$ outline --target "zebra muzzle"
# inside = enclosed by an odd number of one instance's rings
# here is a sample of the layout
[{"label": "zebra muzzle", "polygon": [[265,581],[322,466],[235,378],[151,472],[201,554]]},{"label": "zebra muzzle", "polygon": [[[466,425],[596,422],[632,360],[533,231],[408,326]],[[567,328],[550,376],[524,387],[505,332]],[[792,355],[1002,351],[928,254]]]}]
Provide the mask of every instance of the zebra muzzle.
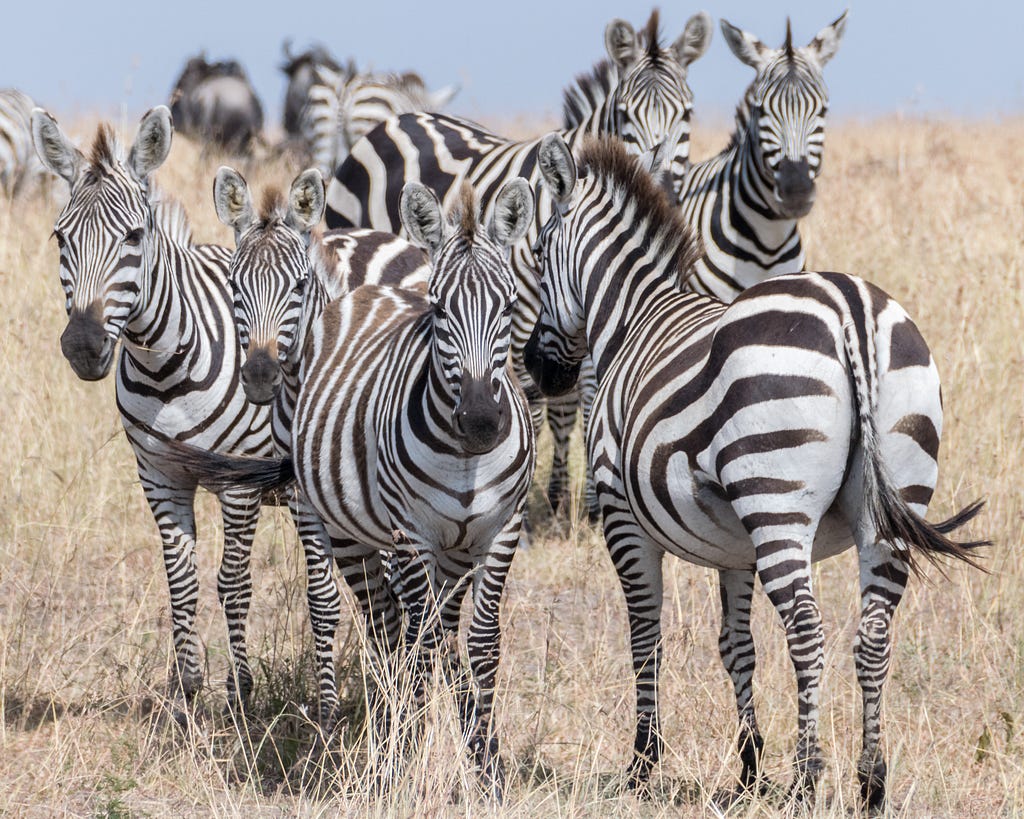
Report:
[{"label": "zebra muzzle", "polygon": [[525,347],[523,360],[531,377],[544,395],[553,397],[566,394],[576,385],[580,370],[581,362],[570,363],[550,354],[540,340],[541,332],[539,321],[533,331]]},{"label": "zebra muzzle", "polygon": [[240,371],[240,377],[242,386],[248,400],[256,405],[265,405],[273,401],[277,395],[283,379],[283,375],[279,362],[271,356],[266,348],[250,349],[247,359]]},{"label": "zebra muzzle", "polygon": [[816,196],[815,181],[811,174],[810,167],[806,159],[794,161],[784,157],[780,162],[775,175],[775,188],[782,215],[788,218],[800,218],[807,215],[813,206]]},{"label": "zebra muzzle", "polygon": [[105,330],[98,307],[94,305],[84,311],[74,310],[71,314],[68,324],[61,336],[61,350],[77,376],[82,380],[93,381],[102,379],[109,373],[113,360],[115,340],[109,336]]},{"label": "zebra muzzle", "polygon": [[453,432],[467,453],[477,455],[489,452],[508,435],[512,421],[507,389],[501,388],[498,399],[494,399],[494,392],[491,379],[463,376],[460,392],[460,397],[453,420]]}]

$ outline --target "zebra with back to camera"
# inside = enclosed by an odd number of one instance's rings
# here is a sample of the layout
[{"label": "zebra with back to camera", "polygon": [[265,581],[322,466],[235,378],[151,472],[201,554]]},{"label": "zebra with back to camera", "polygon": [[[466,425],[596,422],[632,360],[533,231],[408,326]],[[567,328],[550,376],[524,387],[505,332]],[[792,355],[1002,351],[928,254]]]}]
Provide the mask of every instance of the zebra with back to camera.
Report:
[{"label": "zebra with back to camera", "polygon": [[5,196],[12,198],[22,192],[34,181],[42,178],[43,168],[36,154],[32,140],[31,115],[34,105],[30,97],[15,89],[0,89],[0,190]]},{"label": "zebra with back to camera", "polygon": [[[244,359],[239,375],[247,398],[258,405],[271,404],[274,456],[290,456],[292,420],[299,387],[302,355],[309,329],[319,318],[326,304],[360,285],[368,283],[425,288],[430,268],[423,250],[393,235],[362,229],[332,231],[321,237],[312,234],[322,217],[325,202],[323,178],[312,168],[295,177],[286,199],[278,190],[267,190],[258,212],[245,179],[235,169],[220,167],[212,194],[219,219],[235,232],[236,248],[230,260],[228,275],[234,299],[234,315]],[[319,518],[301,492],[289,493],[289,506],[306,555],[307,597],[313,626],[319,685],[319,726],[326,736],[336,725],[338,697],[333,657],[335,634],[340,617],[340,597],[331,569],[328,537]],[[355,588],[363,578],[349,575],[344,579]]]},{"label": "zebra with back to camera", "polygon": [[[853,655],[863,696],[863,750],[857,767],[862,797],[873,808],[885,802],[886,766],[881,743],[881,695],[890,660],[892,618],[911,571],[946,556],[975,565],[978,542],[955,542],[946,535],[978,514],[980,502],[937,524],[923,519],[935,487],[942,418],[939,378],[928,347],[905,311],[877,287],[855,277],[834,273],[805,273],[775,278],[751,287],[731,305],[680,288],[697,257],[690,230],[642,165],[609,139],[584,145],[578,164],[565,142],[555,133],[547,138],[538,158],[556,207],[535,248],[543,269],[542,308],[525,356],[540,389],[554,393],[574,383],[583,354],[591,353],[599,386],[587,435],[588,459],[594,467],[607,545],[626,598],[636,690],[636,736],[629,776],[632,787],[644,787],[661,749],[657,684],[661,656],[662,564],[665,553],[718,570],[723,612],[719,648],[736,693],[743,788],[760,785],[761,736],[752,704],[753,648],[749,615],[756,574],[784,626],[799,693],[794,799],[811,799],[823,765],[818,737],[819,682],[824,659],[821,619],[812,584],[811,564],[857,544],[862,611]],[[665,151],[657,151],[650,166],[664,168]]]},{"label": "zebra with back to camera", "polygon": [[[508,261],[508,250],[527,230],[533,219],[533,195],[524,179],[512,179],[497,193],[488,225],[481,224],[473,191],[466,184],[451,220],[445,219],[439,199],[419,182],[406,182],[400,204],[403,224],[414,242],[428,249],[432,265],[427,293],[366,285],[326,305],[304,348],[301,384],[292,425],[291,459],[268,460],[218,456],[188,446],[178,452],[179,462],[211,481],[236,481],[272,488],[293,475],[328,531],[335,559],[347,578],[359,578],[353,590],[364,614],[371,664],[394,658],[401,643],[420,652],[419,672],[428,672],[440,651],[449,666],[463,598],[471,587],[472,613],[467,642],[473,689],[459,687],[459,706],[464,732],[485,787],[500,798],[505,778],[491,719],[500,643],[500,599],[519,537],[535,456],[533,429],[525,396],[508,366],[517,283]],[[400,576],[391,582],[383,570],[381,552],[396,553]],[[387,729],[380,700],[372,704],[375,727]]]},{"label": "zebra with back to camera", "polygon": [[292,54],[291,41],[286,39],[282,46],[284,61],[278,68],[288,77],[282,114],[282,125],[287,139],[302,139],[301,117],[310,87],[317,81],[316,72],[318,67],[323,66],[332,71],[342,73],[346,76],[354,76],[356,66],[350,61],[344,68],[323,45],[314,45],[299,54]]},{"label": "zebra with back to camera", "polygon": [[[159,438],[165,436],[221,452],[260,455],[271,454],[270,412],[245,400],[239,377],[240,351],[234,326],[232,298],[227,278],[229,251],[219,246],[193,244],[183,209],[162,197],[152,186],[151,175],[167,159],[173,135],[169,109],[159,105],[142,118],[135,141],[125,156],[108,125],[100,125],[88,156],[76,149],[50,115],[38,107],[32,114],[33,140],[43,165],[68,183],[71,196],[56,221],[53,233],[60,250],[60,274],[69,321],[61,337],[61,350],[74,371],[82,380],[102,380],[110,371],[118,341],[122,342],[116,377],[116,402],[129,441],[134,451],[143,490],[160,532],[170,597],[175,660],[170,683],[171,694],[192,702],[203,680],[194,625],[198,600],[194,503],[197,479],[164,459]],[[217,492],[223,515],[224,545],[218,578],[218,595],[225,612],[231,659],[227,688],[230,707],[241,710],[254,683],[246,651],[245,626],[251,596],[250,553],[261,501],[260,491],[234,485]]]},{"label": "zebra with back to camera", "polygon": [[331,177],[340,163],[347,157],[353,145],[377,125],[406,113],[442,110],[458,92],[457,86],[447,86],[436,91],[429,91],[421,77],[414,73],[358,73],[351,69],[344,71],[334,70],[324,64],[314,70],[314,80],[308,88],[300,124],[302,137],[308,148],[313,163],[327,179]]},{"label": "zebra with back to camera", "polygon": [[737,109],[735,129],[727,148],[715,157],[692,165],[677,196],[685,219],[699,238],[704,249],[686,286],[730,303],[747,287],[774,276],[804,270],[805,258],[797,221],[808,214],[815,201],[815,181],[822,168],[825,120],[829,99],[822,70],[839,48],[847,17],[846,11],[802,48],[794,48],[789,21],[782,49],[767,48],[757,37],[721,20],[725,40],[734,55],[757,72]]},{"label": "zebra with back to camera", "polygon": [[[361,225],[394,232],[400,231],[398,199],[402,180],[420,180],[447,202],[453,201],[463,180],[473,185],[487,209],[497,189],[507,180],[522,176],[535,185],[541,176],[536,163],[540,139],[518,142],[499,137],[470,122],[444,115],[407,114],[377,127],[356,144],[329,184],[326,220],[330,227]],[[631,151],[639,153],[652,147],[673,133],[678,134],[675,162],[684,162],[688,156],[692,95],[686,81],[688,66],[706,51],[711,37],[711,18],[702,11],[689,19],[680,37],[665,48],[659,42],[657,10],[639,34],[624,20],[613,20],[605,29],[605,43],[615,80],[588,117],[561,133],[572,147],[589,134],[608,134],[623,139]],[[522,351],[539,311],[539,284],[530,248],[549,212],[546,201],[538,203],[536,219],[526,239],[514,248],[512,260],[518,283],[518,307],[514,318],[512,363],[529,396],[537,430],[540,426],[543,401],[522,365]],[[578,402],[574,394],[547,400],[547,414],[554,441],[548,498],[553,508],[567,507],[569,436],[575,424]],[[608,62],[596,65],[593,73],[608,76]],[[566,105],[581,90],[566,91]],[[579,77],[574,88],[582,88],[589,80]]]}]

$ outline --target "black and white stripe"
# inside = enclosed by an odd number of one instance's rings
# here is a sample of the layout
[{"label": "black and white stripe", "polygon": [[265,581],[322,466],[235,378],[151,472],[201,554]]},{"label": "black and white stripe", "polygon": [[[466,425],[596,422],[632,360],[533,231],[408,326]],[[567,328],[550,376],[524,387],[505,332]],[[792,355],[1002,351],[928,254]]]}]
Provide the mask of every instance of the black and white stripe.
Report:
[{"label": "black and white stripe", "polygon": [[810,211],[815,199],[815,181],[822,169],[825,119],[829,100],[822,69],[839,48],[846,21],[846,12],[802,48],[794,48],[788,21],[786,41],[781,49],[768,48],[755,36],[721,20],[724,38],[735,55],[758,72],[737,110],[735,129],[728,147],[718,155],[691,167],[677,196],[685,218],[698,236],[704,249],[687,286],[730,303],[748,286],[774,276],[804,270],[805,258],[797,222]]},{"label": "black and white stripe", "polygon": [[[304,348],[301,383],[292,426],[292,457],[298,485],[322,519],[339,565],[363,611],[372,663],[397,659],[401,643],[417,652],[419,670],[426,674],[441,653],[446,671],[453,674],[462,599],[471,588],[473,610],[467,640],[472,687],[459,685],[460,713],[469,746],[487,789],[500,796],[504,775],[491,718],[500,644],[499,602],[519,538],[527,492],[535,464],[534,435],[525,396],[508,366],[516,282],[508,262],[508,248],[524,234],[533,220],[533,197],[525,180],[512,180],[495,196],[494,214],[486,228],[478,223],[477,205],[467,185],[454,220],[445,221],[438,198],[419,183],[407,183],[401,200],[402,222],[414,241],[428,249],[432,265],[427,294],[367,284],[326,305]],[[246,480],[262,486],[276,486],[289,472],[289,461],[229,458],[191,452],[189,465],[206,476]],[[395,552],[399,577],[387,578],[380,552]],[[376,728],[386,730],[387,708],[379,699],[373,703]]]},{"label": "black and white stripe", "polygon": [[[328,188],[327,224],[332,227],[363,226],[394,232],[400,231],[399,198],[403,181],[421,181],[449,204],[455,201],[462,182],[469,182],[489,209],[496,193],[507,180],[522,176],[534,184],[540,180],[538,157],[539,139],[519,142],[502,138],[469,121],[433,114],[406,114],[379,126],[353,146],[350,156],[339,166]],[[683,33],[673,44],[663,48],[658,39],[658,16],[655,12],[640,34],[623,20],[613,20],[605,30],[606,49],[614,67],[615,84],[600,94],[600,103],[563,136],[573,147],[589,134],[607,134],[622,137],[631,151],[643,152],[673,135],[677,136],[676,155],[689,156],[689,120],[692,96],[686,82],[687,67],[707,49],[711,31],[710,18],[702,12],[691,17]],[[521,364],[521,353],[540,309],[537,274],[529,248],[550,211],[545,203],[538,203],[536,220],[525,241],[514,247],[512,262],[517,275],[518,303],[513,329],[513,363],[535,410],[535,422],[540,426],[542,401]],[[568,437],[575,422],[577,403],[574,395],[548,401],[548,416],[554,437],[553,462],[547,496],[556,509],[568,499]],[[607,66],[598,66],[594,75],[607,76]],[[568,92],[567,105],[575,92]]]},{"label": "black and white stripe", "polygon": [[[422,250],[394,235],[363,229],[331,231],[321,238],[311,234],[322,217],[325,202],[323,179],[314,168],[295,177],[286,200],[278,191],[267,191],[258,213],[254,207],[248,185],[238,171],[221,166],[214,185],[214,200],[219,218],[236,232],[236,249],[230,262],[229,277],[234,297],[234,312],[244,357],[240,378],[247,397],[256,404],[272,404],[272,423],[275,457],[291,455],[292,420],[300,382],[300,366],[308,330],[320,317],[326,304],[360,285],[372,283],[425,290],[430,267]],[[300,492],[289,493],[289,505],[303,546],[307,570],[307,599],[313,628],[320,693],[319,724],[328,735],[336,723],[337,689],[333,658],[334,636],[340,617],[340,598],[330,565],[328,536],[319,517]]]},{"label": "black and white stripe", "polygon": [[324,64],[316,68],[313,82],[308,89],[300,123],[302,135],[314,165],[326,178],[330,178],[356,142],[381,123],[405,113],[442,110],[457,92],[457,87],[451,86],[430,92],[421,77],[414,73],[359,73],[348,70],[334,70]]},{"label": "black and white stripe", "polygon": [[34,104],[28,96],[17,89],[0,89],[0,192],[9,197],[15,196],[42,176],[43,170],[33,146],[31,127],[31,114]]},{"label": "black and white stripe", "polygon": [[[144,115],[135,141],[125,158],[108,126],[100,126],[88,157],[73,146],[50,115],[38,108],[31,115],[35,145],[43,164],[70,185],[70,200],[56,220],[54,233],[60,248],[60,272],[69,320],[61,339],[62,351],[79,378],[96,381],[109,373],[118,341],[122,345],[117,367],[116,401],[129,440],[135,452],[141,483],[160,533],[170,594],[175,656],[172,690],[190,701],[202,683],[202,667],[194,625],[198,598],[193,501],[197,486],[195,477],[166,462],[155,434],[221,452],[260,455],[271,454],[270,411],[247,402],[238,377],[241,354],[234,327],[232,296],[227,279],[228,249],[192,243],[182,210],[163,201],[151,187],[150,175],[166,160],[173,130],[169,110],[161,105]],[[218,579],[218,593],[226,614],[232,663],[227,686],[231,705],[240,706],[252,688],[252,675],[246,652],[245,625],[251,595],[250,550],[261,503],[260,491],[236,486],[218,492],[223,514],[224,546]]]},{"label": "black and white stripe", "polygon": [[666,553],[719,570],[723,608],[720,651],[737,693],[744,786],[755,785],[762,742],[750,694],[755,658],[749,623],[755,573],[783,622],[797,678],[799,710],[794,797],[811,799],[822,765],[818,736],[819,681],[823,662],[821,618],[812,585],[811,564],[857,544],[863,610],[853,653],[863,694],[863,751],[858,765],[863,797],[874,807],[884,800],[886,771],[880,732],[881,692],[890,661],[891,621],[911,570],[923,561],[948,556],[971,562],[974,543],[956,543],[945,535],[978,513],[979,503],[941,524],[928,524],[923,517],[935,486],[942,415],[938,374],[927,346],[906,311],[879,289],[851,275],[807,273],[775,278],[752,287],[731,305],[679,288],[696,255],[688,228],[638,162],[611,140],[585,145],[578,165],[563,140],[552,134],[542,147],[541,162],[556,208],[536,247],[543,270],[542,310],[525,356],[540,388],[555,392],[573,383],[584,353],[592,355],[599,385],[587,434],[588,455],[596,479],[607,544],[626,597],[636,686],[637,727],[631,784],[643,785],[661,750],[656,688],[661,654],[662,562]]}]

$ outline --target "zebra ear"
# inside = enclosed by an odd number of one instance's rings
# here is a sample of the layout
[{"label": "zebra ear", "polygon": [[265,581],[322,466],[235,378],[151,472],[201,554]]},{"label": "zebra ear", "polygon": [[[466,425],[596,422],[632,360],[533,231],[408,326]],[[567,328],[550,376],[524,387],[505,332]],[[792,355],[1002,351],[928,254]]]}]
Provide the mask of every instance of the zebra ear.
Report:
[{"label": "zebra ear", "polygon": [[711,42],[713,28],[711,16],[703,10],[692,16],[687,22],[682,35],[672,44],[672,49],[681,64],[687,66],[700,57],[706,52]]},{"label": "zebra ear", "polygon": [[129,153],[128,166],[139,180],[143,181],[165,161],[170,151],[173,129],[170,111],[166,106],[160,105],[147,112],[142,118],[135,141]]},{"label": "zebra ear", "polygon": [[38,107],[33,109],[31,117],[32,137],[36,152],[44,166],[55,174],[65,179],[69,185],[73,185],[84,163],[84,156],[67,138],[54,118],[43,109]]},{"label": "zebra ear", "polygon": [[822,68],[834,55],[837,51],[843,35],[848,14],[848,9],[843,14],[827,27],[823,28],[809,44],[805,47],[804,51],[814,58]]},{"label": "zebra ear", "polygon": [[236,239],[253,222],[254,214],[250,191],[245,179],[236,170],[222,165],[217,171],[213,188],[213,195],[216,212],[221,222],[235,231]]},{"label": "zebra ear", "polygon": [[525,235],[533,220],[534,214],[534,196],[527,180],[520,176],[507,182],[501,189],[496,197],[494,211],[488,230],[490,237],[496,242],[504,247],[509,247]]},{"label": "zebra ear", "polygon": [[551,133],[543,138],[538,153],[538,164],[545,182],[557,204],[564,204],[572,193],[577,180],[577,167],[568,145],[559,133]]},{"label": "zebra ear", "polygon": [[759,40],[755,35],[737,28],[723,18],[721,24],[723,35],[729,48],[740,61],[759,71],[769,60],[772,50]]},{"label": "zebra ear", "polygon": [[457,83],[442,88],[428,94],[428,101],[431,106],[429,110],[440,110],[447,106],[454,97],[458,94],[460,87]]},{"label": "zebra ear", "polygon": [[289,225],[303,233],[311,231],[320,222],[326,206],[324,181],[319,169],[310,168],[298,175],[293,182],[289,194],[289,207],[286,220]]},{"label": "zebra ear", "polygon": [[612,61],[621,69],[626,69],[636,60],[639,52],[638,38],[632,26],[626,21],[619,19],[614,19],[607,25],[605,33],[605,43],[607,52]]},{"label": "zebra ear", "polygon": [[440,247],[444,240],[444,221],[440,202],[435,194],[421,183],[411,181],[404,185],[400,200],[400,215],[402,223],[414,243],[428,250],[432,256]]}]

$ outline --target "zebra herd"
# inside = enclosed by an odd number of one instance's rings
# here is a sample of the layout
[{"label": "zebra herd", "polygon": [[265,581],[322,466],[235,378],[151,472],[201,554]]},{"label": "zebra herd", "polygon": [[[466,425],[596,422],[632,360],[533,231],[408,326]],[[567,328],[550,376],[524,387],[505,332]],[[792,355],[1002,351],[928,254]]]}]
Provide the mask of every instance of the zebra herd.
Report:
[{"label": "zebra herd", "polygon": [[[470,592],[469,680],[457,688],[464,736],[486,792],[500,799],[506,778],[491,717],[501,640],[500,600],[522,530],[544,404],[555,445],[549,500],[566,508],[568,439],[581,394],[591,495],[626,600],[636,691],[635,744],[627,782],[642,793],[662,748],[658,690],[664,554],[718,570],[722,604],[720,653],[736,692],[742,789],[763,790],[762,737],[753,707],[752,594],[758,577],[784,627],[799,689],[793,800],[811,801],[822,769],[817,717],[824,642],[810,565],[856,544],[862,605],[853,658],[863,697],[863,748],[857,767],[862,799],[872,809],[886,802],[886,762],[881,740],[881,696],[890,661],[892,619],[911,573],[945,556],[977,565],[979,541],[955,542],[950,533],[979,513],[980,502],[937,524],[923,519],[935,488],[942,413],[938,375],[928,347],[908,314],[884,292],[854,275],[806,272],[797,221],[814,205],[828,99],[821,71],[840,45],[845,13],[803,47],[773,48],[722,20],[727,46],[757,73],[739,105],[732,140],[720,155],[694,165],[688,154],[693,99],[686,68],[710,46],[711,18],[694,14],[675,42],[662,44],[656,11],[640,31],[620,19],[606,26],[605,59],[566,91],[564,129],[532,141],[507,140],[469,121],[423,110],[443,101],[412,76],[361,76],[319,52],[288,59],[289,78],[307,89],[289,96],[285,125],[298,131],[321,115],[316,166],[297,175],[286,194],[266,190],[258,207],[242,174],[222,166],[212,186],[216,213],[235,233],[235,249],[193,243],[183,210],[151,183],[172,148],[172,111],[161,105],[146,113],[128,150],[102,125],[84,154],[42,108],[31,112],[31,138],[43,167],[66,181],[71,195],[54,224],[68,319],[60,348],[80,379],[103,379],[117,360],[117,404],[162,541],[171,605],[175,656],[171,697],[187,707],[203,683],[195,624],[198,594],[193,503],[199,485],[219,496],[225,542],[217,583],[230,641],[229,707],[242,716],[254,682],[246,648],[251,547],[261,503],[287,502],[304,551],[324,739],[332,737],[339,715],[333,651],[342,602],[332,562],[360,606],[371,667],[382,669],[411,652],[418,694],[435,665],[458,673],[457,636],[463,599]],[[372,729],[387,734],[392,706],[370,691]],[[221,66],[217,79],[239,80],[236,69]],[[236,146],[254,138],[232,130]]]}]

